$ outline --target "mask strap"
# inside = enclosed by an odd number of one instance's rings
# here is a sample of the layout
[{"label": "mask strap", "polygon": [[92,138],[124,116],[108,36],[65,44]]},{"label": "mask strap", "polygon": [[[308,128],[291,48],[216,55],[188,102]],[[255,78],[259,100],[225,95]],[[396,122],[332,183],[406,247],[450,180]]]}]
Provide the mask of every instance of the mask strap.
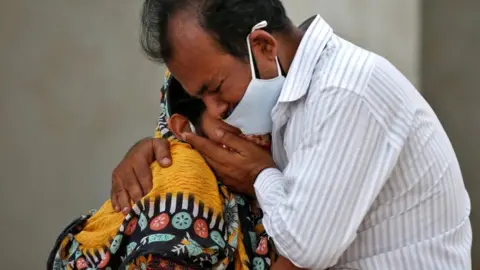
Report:
[{"label": "mask strap", "polygon": [[[251,70],[252,78],[255,77],[255,71],[253,63],[253,57],[251,48],[250,39],[249,41],[250,34],[249,34],[246,39],[248,49],[250,65]],[[265,21],[261,21],[254,26],[252,28],[251,33],[255,31],[266,27],[269,24]],[[280,69],[280,68],[277,59],[277,64],[279,71]]]},{"label": "mask strap", "polygon": [[193,124],[189,121],[188,120],[189,126],[193,134],[197,134],[196,131],[196,130]]},{"label": "mask strap", "polygon": [[278,77],[282,76],[282,73],[278,58],[276,55],[275,58],[277,67]]}]

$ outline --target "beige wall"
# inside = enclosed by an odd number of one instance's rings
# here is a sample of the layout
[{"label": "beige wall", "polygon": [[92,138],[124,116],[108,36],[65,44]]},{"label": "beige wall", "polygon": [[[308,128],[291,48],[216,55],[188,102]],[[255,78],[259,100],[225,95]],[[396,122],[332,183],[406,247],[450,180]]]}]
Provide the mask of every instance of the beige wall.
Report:
[{"label": "beige wall", "polygon": [[[124,0],[40,1],[28,0],[0,1],[0,169],[1,174],[0,211],[2,218],[0,225],[1,269],[41,269],[55,237],[69,221],[89,209],[96,207],[109,196],[110,173],[130,145],[140,138],[151,134],[158,111],[157,98],[162,75],[159,67],[150,63],[142,56],[137,42],[138,36],[140,1]],[[414,81],[418,82],[418,0],[395,1],[391,0],[337,0],[333,1],[321,0],[284,1],[297,24],[311,14],[319,12],[343,35],[388,57]]]},{"label": "beige wall", "polygon": [[139,1],[123,0],[93,1],[15,1],[0,1],[0,105],[0,128],[1,132],[0,149],[1,186],[0,193],[2,221],[0,227],[0,245],[1,269],[42,269],[48,252],[56,236],[72,219],[90,209],[97,207],[109,196],[110,172],[125,152],[136,140],[152,134],[157,113],[158,91],[162,75],[157,67],[147,61],[141,53],[138,44],[138,28]]},{"label": "beige wall", "polygon": [[420,29],[420,0],[296,0],[283,0],[287,8],[287,12],[296,23],[301,23],[307,14],[320,13],[334,29],[336,33],[358,45],[371,50],[385,57],[391,61],[417,86],[420,81],[419,75]]}]

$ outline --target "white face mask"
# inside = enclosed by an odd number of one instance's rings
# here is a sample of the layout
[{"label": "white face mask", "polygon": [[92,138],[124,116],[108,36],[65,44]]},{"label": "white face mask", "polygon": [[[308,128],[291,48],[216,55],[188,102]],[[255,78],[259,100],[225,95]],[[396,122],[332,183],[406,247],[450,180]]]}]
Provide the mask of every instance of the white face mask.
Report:
[{"label": "white face mask", "polygon": [[[251,47],[248,35],[247,42],[252,78],[242,99],[228,118],[223,120],[228,124],[238,128],[246,135],[263,135],[271,132],[273,123],[271,117],[271,113],[273,108],[276,104],[282,89],[285,79],[282,75],[280,66],[277,57],[275,58],[277,67],[278,75],[277,77],[270,79],[265,79],[255,78],[255,72]],[[251,32],[266,27],[268,22],[262,21],[253,27]]]}]

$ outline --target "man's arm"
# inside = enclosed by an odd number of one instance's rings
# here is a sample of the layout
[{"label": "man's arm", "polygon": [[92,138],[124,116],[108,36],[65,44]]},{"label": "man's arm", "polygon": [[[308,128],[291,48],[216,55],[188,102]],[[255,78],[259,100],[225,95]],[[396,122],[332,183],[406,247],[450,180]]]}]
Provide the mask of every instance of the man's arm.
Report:
[{"label": "man's arm", "polygon": [[398,157],[398,150],[390,145],[387,134],[372,113],[369,105],[362,98],[353,92],[332,90],[327,93],[314,93],[319,96],[307,104],[301,145],[289,155],[289,162],[283,172],[273,168],[267,169],[260,173],[255,182],[256,195],[264,214],[263,223],[268,234],[272,237],[279,252],[297,266],[302,268],[325,269],[336,264],[339,258],[355,238],[357,229],[385,182]]}]

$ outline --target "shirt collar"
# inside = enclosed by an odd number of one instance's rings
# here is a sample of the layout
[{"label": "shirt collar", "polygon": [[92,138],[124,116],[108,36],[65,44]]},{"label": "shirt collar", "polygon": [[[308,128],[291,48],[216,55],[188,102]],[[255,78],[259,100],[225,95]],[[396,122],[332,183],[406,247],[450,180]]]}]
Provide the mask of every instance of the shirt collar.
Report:
[{"label": "shirt collar", "polygon": [[315,67],[327,43],[331,38],[333,32],[332,29],[320,15],[317,15],[315,19],[311,24],[302,39],[296,53],[289,70],[278,101],[281,102],[292,102],[301,98],[307,93]]}]

